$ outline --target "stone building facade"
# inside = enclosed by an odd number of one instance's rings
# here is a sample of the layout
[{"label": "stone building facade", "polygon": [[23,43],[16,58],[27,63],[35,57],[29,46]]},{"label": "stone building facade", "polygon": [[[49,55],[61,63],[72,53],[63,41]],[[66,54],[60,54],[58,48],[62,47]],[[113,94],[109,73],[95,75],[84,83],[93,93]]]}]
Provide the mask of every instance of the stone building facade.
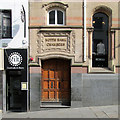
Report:
[{"label": "stone building facade", "polygon": [[[84,1],[78,2],[68,2],[64,1],[56,2],[48,2],[31,1],[29,4],[29,40],[30,49],[29,47],[30,56],[34,60],[29,64],[30,82],[30,110],[39,110],[45,107],[76,107],[85,106],[106,105],[117,104],[118,100],[118,73],[120,65],[118,58],[120,57],[118,53],[119,49],[119,41],[118,37],[119,33],[119,23],[120,19],[118,13],[119,9],[118,2],[87,2],[85,5]],[[104,53],[99,54],[97,49],[97,45],[101,40],[104,45]],[[103,49],[100,50],[103,51]]]}]

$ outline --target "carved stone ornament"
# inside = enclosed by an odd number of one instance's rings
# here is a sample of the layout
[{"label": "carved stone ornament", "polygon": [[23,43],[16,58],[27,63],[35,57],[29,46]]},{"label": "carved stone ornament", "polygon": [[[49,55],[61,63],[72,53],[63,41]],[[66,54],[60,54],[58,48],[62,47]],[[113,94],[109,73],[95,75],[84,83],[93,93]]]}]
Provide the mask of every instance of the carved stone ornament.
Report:
[{"label": "carved stone ornament", "polygon": [[43,4],[42,7],[42,8],[46,7],[45,8],[47,11],[52,8],[56,8],[54,7],[60,8],[64,10],[66,10],[66,9],[68,6],[68,4],[64,4],[60,2],[51,2],[47,4]]},{"label": "carved stone ornament", "polygon": [[37,54],[39,54],[51,52],[62,52],[72,54],[76,53],[75,52],[75,35],[74,31],[70,32],[72,31],[61,32],[63,31],[53,31],[55,32],[51,31],[52,32],[48,31],[50,32],[46,31],[48,32],[38,32],[37,47]]},{"label": "carved stone ornament", "polygon": [[74,55],[75,52],[75,33],[76,32],[72,31],[72,37],[71,35],[72,39],[72,51]]}]

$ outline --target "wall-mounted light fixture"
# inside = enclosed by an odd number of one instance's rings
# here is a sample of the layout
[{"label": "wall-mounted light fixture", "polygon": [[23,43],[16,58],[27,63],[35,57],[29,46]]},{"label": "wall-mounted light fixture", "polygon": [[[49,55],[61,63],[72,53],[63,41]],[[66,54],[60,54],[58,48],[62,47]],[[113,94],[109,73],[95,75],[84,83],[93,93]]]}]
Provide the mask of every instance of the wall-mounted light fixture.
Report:
[{"label": "wall-mounted light fixture", "polygon": [[22,43],[23,45],[27,43],[27,41],[26,40],[22,40]]}]

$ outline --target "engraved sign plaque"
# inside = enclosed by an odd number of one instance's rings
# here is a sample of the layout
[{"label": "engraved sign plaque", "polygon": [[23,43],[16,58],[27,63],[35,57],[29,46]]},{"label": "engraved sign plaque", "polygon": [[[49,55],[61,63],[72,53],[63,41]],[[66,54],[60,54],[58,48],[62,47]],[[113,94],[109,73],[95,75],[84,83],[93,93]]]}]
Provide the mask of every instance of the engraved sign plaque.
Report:
[{"label": "engraved sign plaque", "polygon": [[60,49],[67,49],[67,37],[45,37],[44,42],[45,49],[59,48]]}]

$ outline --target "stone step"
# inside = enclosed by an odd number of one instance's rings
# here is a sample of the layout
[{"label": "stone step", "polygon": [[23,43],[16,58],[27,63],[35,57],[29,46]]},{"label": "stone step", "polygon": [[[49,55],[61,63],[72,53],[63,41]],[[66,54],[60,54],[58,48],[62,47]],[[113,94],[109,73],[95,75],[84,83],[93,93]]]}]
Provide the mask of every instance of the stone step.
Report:
[{"label": "stone step", "polygon": [[60,102],[54,101],[43,101],[42,100],[41,105],[61,105],[63,103],[59,101]]},{"label": "stone step", "polygon": [[59,108],[70,107],[67,105],[63,105],[63,104],[60,100],[59,102],[55,101],[47,101],[43,102],[42,100],[40,107],[44,107],[47,108],[45,107],[52,108],[50,107],[54,108],[58,107]]},{"label": "stone step", "polygon": [[59,105],[42,105],[39,107],[46,108],[67,108],[71,106]]}]

